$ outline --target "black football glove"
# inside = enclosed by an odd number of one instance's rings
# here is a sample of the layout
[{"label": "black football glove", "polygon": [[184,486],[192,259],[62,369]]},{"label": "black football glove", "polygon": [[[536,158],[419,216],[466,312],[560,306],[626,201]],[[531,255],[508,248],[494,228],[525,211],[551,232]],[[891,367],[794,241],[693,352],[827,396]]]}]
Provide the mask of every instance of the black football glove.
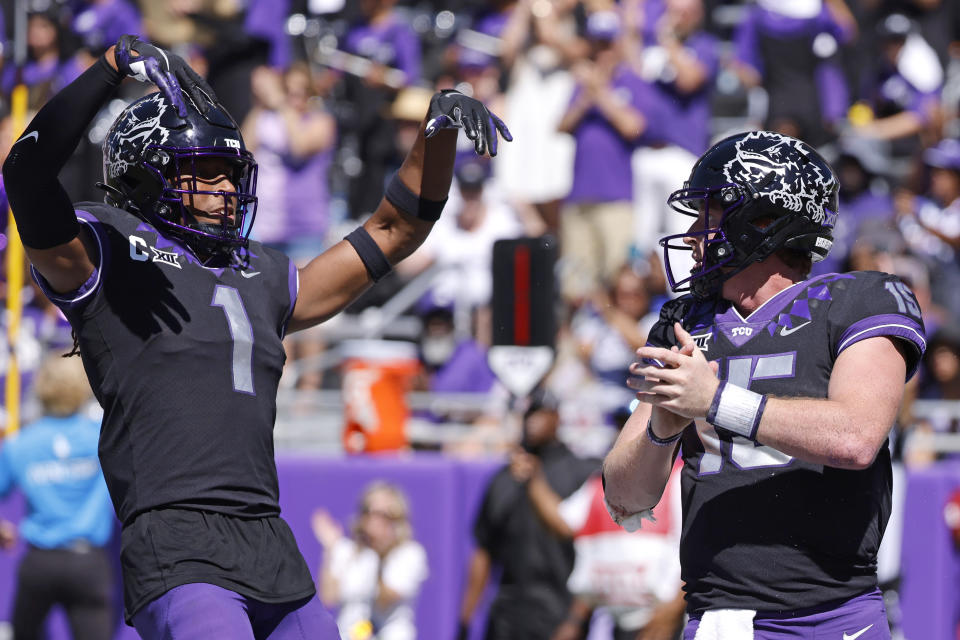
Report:
[{"label": "black football glove", "polygon": [[207,113],[211,103],[216,102],[216,96],[205,80],[190,67],[181,57],[138,39],[136,35],[123,35],[115,46],[115,57],[119,72],[123,73],[143,82],[151,82],[157,86],[177,109],[179,116],[186,118],[187,108],[181,93],[181,88],[186,91],[202,113]]},{"label": "black football glove", "polygon": [[503,121],[487,109],[483,103],[458,91],[448,89],[435,94],[430,101],[428,112],[428,119],[425,130],[426,137],[430,138],[441,129],[450,128],[463,128],[468,138],[474,141],[476,153],[482,156],[488,149],[490,156],[496,156],[498,145],[498,132],[506,141],[512,141],[512,136]]}]

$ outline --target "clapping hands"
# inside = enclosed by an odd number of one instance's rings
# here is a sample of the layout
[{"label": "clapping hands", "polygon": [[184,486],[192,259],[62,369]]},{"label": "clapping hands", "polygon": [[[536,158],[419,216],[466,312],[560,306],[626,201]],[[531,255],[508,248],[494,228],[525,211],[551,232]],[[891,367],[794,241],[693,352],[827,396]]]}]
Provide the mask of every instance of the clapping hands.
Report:
[{"label": "clapping hands", "polygon": [[672,434],[661,432],[660,437],[667,437],[680,430],[693,419],[704,417],[709,409],[719,382],[717,375],[718,363],[708,362],[690,335],[679,323],[675,323],[674,329],[679,345],[670,349],[648,346],[637,350],[638,361],[630,366],[631,377],[627,381],[629,387],[636,391],[639,399],[667,412],[662,417],[671,417]]}]

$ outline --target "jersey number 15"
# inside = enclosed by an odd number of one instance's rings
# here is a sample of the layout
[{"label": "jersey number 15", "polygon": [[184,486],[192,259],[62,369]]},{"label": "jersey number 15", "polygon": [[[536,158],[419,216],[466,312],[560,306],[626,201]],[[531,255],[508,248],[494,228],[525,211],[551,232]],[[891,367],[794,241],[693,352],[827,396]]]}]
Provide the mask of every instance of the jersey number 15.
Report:
[{"label": "jersey number 15", "polygon": [[[746,469],[786,466],[793,458],[773,448],[759,444],[741,436],[733,435],[730,440],[722,440],[714,426],[703,420],[696,420],[696,426],[698,435],[704,448],[704,452],[700,460],[698,474],[718,473],[722,468],[725,460],[734,464],[737,468]],[[794,377],[796,352],[787,353],[726,358],[727,381],[735,385],[748,389],[754,380],[780,378],[789,378]]]}]

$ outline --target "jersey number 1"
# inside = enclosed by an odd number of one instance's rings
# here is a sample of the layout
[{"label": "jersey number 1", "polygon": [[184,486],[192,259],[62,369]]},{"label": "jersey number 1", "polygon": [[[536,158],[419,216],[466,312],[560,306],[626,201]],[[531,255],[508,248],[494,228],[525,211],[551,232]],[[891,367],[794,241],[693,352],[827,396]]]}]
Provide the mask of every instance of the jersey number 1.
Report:
[{"label": "jersey number 1", "polygon": [[218,284],[216,286],[211,306],[220,306],[224,312],[232,338],[232,371],[234,391],[254,395],[252,365],[253,343],[253,330],[239,293],[235,288]]}]

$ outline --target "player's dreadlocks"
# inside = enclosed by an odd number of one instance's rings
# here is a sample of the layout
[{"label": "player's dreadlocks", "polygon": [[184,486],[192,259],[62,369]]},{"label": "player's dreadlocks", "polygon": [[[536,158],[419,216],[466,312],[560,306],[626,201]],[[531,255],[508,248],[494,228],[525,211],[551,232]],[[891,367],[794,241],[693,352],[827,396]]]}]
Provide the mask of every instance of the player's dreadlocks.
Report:
[{"label": "player's dreadlocks", "polygon": [[71,351],[62,355],[62,357],[67,358],[67,357],[76,356],[80,354],[79,349],[79,343],[78,336],[75,330],[71,329],[71,336],[73,343]]}]

